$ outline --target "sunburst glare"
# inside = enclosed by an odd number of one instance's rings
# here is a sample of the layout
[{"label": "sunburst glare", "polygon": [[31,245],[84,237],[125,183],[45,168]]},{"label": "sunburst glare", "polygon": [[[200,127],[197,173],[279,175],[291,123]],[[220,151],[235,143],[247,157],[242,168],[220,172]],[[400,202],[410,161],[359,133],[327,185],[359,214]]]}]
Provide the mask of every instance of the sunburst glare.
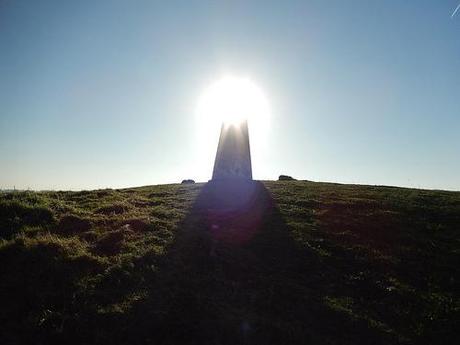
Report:
[{"label": "sunburst glare", "polygon": [[205,122],[216,122],[230,124],[237,124],[245,120],[254,124],[259,121],[265,120],[269,112],[268,102],[265,96],[259,87],[249,79],[230,76],[227,76],[210,85],[202,94],[198,102],[197,111],[200,118]]},{"label": "sunburst glare", "polygon": [[201,162],[203,166],[209,166],[214,158],[219,133],[221,125],[238,125],[247,120],[248,121],[251,150],[254,159],[257,161],[262,148],[265,144],[270,121],[270,108],[268,99],[260,87],[252,80],[245,77],[229,76],[225,76],[212,83],[204,89],[199,97],[196,108],[197,122],[198,129],[197,132],[200,156],[210,163]]}]

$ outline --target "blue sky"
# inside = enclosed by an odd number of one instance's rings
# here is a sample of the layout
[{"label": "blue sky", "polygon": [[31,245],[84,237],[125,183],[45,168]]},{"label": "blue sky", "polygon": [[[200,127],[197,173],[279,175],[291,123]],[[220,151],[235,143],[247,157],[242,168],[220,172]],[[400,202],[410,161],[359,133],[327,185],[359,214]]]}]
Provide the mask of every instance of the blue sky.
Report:
[{"label": "blue sky", "polygon": [[460,14],[450,17],[459,2],[455,0],[405,1],[386,0],[338,1],[42,1],[2,0],[0,4],[0,188],[65,189],[84,189],[132,186],[176,182],[186,178],[204,181],[210,179],[217,141],[215,133],[209,133],[208,150],[203,150],[197,143],[203,134],[194,115],[198,98],[205,87],[225,74],[248,77],[259,85],[269,99],[271,111],[265,144],[253,151],[254,178],[275,180],[280,173],[311,180],[460,190]]}]

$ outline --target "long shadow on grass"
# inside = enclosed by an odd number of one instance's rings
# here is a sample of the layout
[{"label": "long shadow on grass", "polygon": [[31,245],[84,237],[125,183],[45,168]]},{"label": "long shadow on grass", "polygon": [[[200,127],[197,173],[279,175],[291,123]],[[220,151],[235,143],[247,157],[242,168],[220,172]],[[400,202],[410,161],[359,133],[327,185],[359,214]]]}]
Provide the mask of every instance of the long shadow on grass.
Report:
[{"label": "long shadow on grass", "polygon": [[[313,342],[318,343],[343,343],[372,342],[376,340],[365,326],[360,327],[359,335],[350,335],[349,322],[339,313],[334,312],[325,306],[323,298],[328,287],[322,283],[322,263],[315,254],[299,246],[290,236],[289,230],[270,194],[261,182],[238,182],[216,183],[212,182],[205,185],[188,214],[178,228],[175,240],[164,257],[146,299],[138,303],[133,309],[120,341],[134,343],[185,344],[280,344]],[[358,331],[355,324],[353,331]]]}]

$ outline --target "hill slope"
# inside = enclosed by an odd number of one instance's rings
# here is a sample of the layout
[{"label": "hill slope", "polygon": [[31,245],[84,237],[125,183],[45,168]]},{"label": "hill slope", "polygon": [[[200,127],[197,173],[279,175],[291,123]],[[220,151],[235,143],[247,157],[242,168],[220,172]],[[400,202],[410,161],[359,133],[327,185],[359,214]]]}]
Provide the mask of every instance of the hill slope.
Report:
[{"label": "hill slope", "polygon": [[242,186],[227,186],[211,184],[153,186],[129,189],[74,192],[27,192],[0,194],[0,344],[34,343],[39,344],[69,343],[156,344],[285,344],[294,343],[341,344],[454,343],[460,320],[459,282],[460,246],[460,193],[381,187],[291,181],[255,183]]}]

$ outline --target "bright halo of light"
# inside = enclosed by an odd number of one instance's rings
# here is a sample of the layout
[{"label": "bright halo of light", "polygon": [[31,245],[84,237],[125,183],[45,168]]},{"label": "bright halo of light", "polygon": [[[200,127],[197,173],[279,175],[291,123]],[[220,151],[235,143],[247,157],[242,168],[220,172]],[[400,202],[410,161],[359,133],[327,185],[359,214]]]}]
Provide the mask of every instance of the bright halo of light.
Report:
[{"label": "bright halo of light", "polygon": [[217,148],[221,125],[238,125],[247,119],[248,123],[253,171],[257,177],[259,168],[263,165],[260,161],[265,156],[271,115],[268,99],[260,87],[249,78],[230,76],[225,76],[204,88],[198,99],[195,110],[196,114],[196,154],[197,158],[195,162],[197,168],[203,176],[208,176],[211,172]]},{"label": "bright halo of light", "polygon": [[268,102],[265,96],[259,87],[249,79],[227,76],[217,81],[204,90],[198,102],[197,112],[202,121],[209,122],[216,122],[228,124],[238,124],[245,120],[254,125],[260,121],[266,120],[269,112]]}]

